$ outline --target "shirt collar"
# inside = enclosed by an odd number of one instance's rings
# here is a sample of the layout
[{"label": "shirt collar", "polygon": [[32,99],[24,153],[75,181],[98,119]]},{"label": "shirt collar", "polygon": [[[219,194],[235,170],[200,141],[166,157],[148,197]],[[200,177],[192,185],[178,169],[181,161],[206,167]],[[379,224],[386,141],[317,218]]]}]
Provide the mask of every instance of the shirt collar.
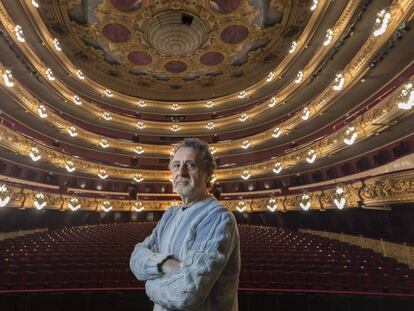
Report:
[{"label": "shirt collar", "polygon": [[214,199],[211,194],[205,198],[199,201],[198,201],[190,206],[181,206],[181,210],[184,211],[190,208],[197,208],[197,207],[205,205],[205,204]]}]

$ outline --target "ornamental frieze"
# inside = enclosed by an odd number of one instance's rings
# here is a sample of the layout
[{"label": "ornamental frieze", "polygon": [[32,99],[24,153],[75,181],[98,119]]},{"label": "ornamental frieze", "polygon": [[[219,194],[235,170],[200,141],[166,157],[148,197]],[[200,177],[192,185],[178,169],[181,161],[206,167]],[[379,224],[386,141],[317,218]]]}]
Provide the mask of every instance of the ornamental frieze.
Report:
[{"label": "ornamental frieze", "polygon": [[[222,202],[228,209],[242,213],[258,211],[281,212],[299,210],[315,210],[353,208],[360,208],[373,206],[377,208],[391,203],[409,203],[414,201],[414,171],[403,173],[396,173],[370,179],[360,182],[338,184],[322,190],[310,191],[288,195],[282,195],[275,192],[269,197],[268,191],[264,191],[264,198],[245,199],[237,194],[237,199],[222,200]],[[134,201],[111,198],[111,194],[107,194],[107,198],[76,197],[75,192],[70,195],[53,193],[42,190],[33,190],[10,185],[6,182],[0,183],[0,200],[5,206],[43,209],[44,208],[67,210],[71,202],[82,210],[91,211],[136,211],[165,210],[170,206],[179,205],[180,201],[162,200],[146,200]],[[76,204],[72,202],[75,197]],[[259,194],[260,190],[254,193]],[[104,190],[101,195],[105,195]]]}]

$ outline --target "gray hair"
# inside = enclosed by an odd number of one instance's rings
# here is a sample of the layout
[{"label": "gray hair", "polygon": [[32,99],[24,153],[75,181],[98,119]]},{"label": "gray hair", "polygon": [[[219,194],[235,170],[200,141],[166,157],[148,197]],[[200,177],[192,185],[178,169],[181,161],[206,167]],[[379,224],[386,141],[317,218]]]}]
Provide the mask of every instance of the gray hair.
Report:
[{"label": "gray hair", "polygon": [[186,147],[195,149],[201,155],[203,166],[207,173],[208,178],[207,185],[211,187],[211,180],[217,165],[214,157],[210,151],[207,143],[197,138],[186,138],[176,145],[173,152],[170,157],[170,163],[174,156],[179,149]]}]

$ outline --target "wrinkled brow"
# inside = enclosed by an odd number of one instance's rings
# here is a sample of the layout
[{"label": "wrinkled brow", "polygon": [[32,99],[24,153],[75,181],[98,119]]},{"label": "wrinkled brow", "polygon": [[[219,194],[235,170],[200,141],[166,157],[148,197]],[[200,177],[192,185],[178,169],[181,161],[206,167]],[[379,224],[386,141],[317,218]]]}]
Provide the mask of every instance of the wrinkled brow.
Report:
[{"label": "wrinkled brow", "polygon": [[[183,162],[185,163],[184,164],[192,163],[196,163],[196,161],[192,160],[187,160]],[[177,164],[179,164],[183,161],[176,160],[174,162],[173,160],[170,164],[170,165],[175,164],[179,163]]]}]

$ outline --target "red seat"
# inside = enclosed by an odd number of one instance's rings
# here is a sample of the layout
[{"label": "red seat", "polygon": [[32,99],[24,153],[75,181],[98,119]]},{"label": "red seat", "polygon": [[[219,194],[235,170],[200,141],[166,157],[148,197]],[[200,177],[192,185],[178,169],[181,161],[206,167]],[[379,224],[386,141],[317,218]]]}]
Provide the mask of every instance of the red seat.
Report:
[{"label": "red seat", "polygon": [[242,288],[252,288],[256,287],[256,285],[253,274],[251,271],[247,270],[243,270],[240,274],[240,278],[239,279],[240,283],[239,287]]},{"label": "red seat", "polygon": [[326,287],[325,278],[324,280],[324,275],[316,273],[307,273],[306,276],[306,280],[308,288],[313,289],[322,289]]},{"label": "red seat", "polygon": [[288,274],[284,272],[275,272],[271,273],[271,279],[272,285],[274,288],[278,288],[283,289],[289,288],[290,283],[289,281]]},{"label": "red seat", "polygon": [[409,293],[414,293],[414,276],[412,275],[408,275],[403,278],[404,290]]},{"label": "red seat", "polygon": [[271,287],[271,283],[270,276],[269,272],[265,271],[255,271],[254,274],[254,280],[257,286],[263,288],[269,288]]},{"label": "red seat", "polygon": [[289,279],[290,283],[293,288],[301,289],[305,289],[307,288],[307,284],[305,276],[305,274],[300,272],[293,272],[289,274]]},{"label": "red seat", "polygon": [[130,287],[134,285],[134,281],[135,277],[129,269],[124,269],[126,270],[121,271],[118,283],[118,287]]},{"label": "red seat", "polygon": [[329,272],[325,274],[325,285],[327,289],[332,290],[343,290],[344,288],[342,279],[341,274]]},{"label": "red seat", "polygon": [[343,288],[347,289],[345,290],[349,290],[353,291],[358,290],[361,285],[362,284],[358,284],[355,279],[355,275],[352,273],[345,273],[341,275]]},{"label": "red seat", "polygon": [[84,280],[84,286],[88,288],[97,288],[102,286],[101,275],[100,271],[96,270],[92,270],[94,271],[85,271],[84,273],[86,277]]},{"label": "red seat", "polygon": [[5,290],[9,289],[13,279],[14,279],[15,275],[15,273],[11,272],[2,272],[0,275],[0,288],[1,290]]},{"label": "red seat", "polygon": [[49,280],[49,288],[62,288],[66,287],[67,283],[67,272],[64,270],[58,270],[54,272],[53,272],[50,277]]},{"label": "red seat", "polygon": [[114,288],[119,277],[119,275],[118,271],[110,270],[108,271],[104,271],[102,274],[102,287],[107,288]]},{"label": "red seat", "polygon": [[389,275],[384,275],[383,278],[383,282],[385,291],[390,292],[400,292],[400,293],[404,292],[404,290],[403,279],[398,279],[393,277],[387,276]]},{"label": "red seat", "polygon": [[366,274],[367,275],[363,275],[362,280],[362,285],[364,289],[364,290],[372,292],[382,292],[383,290],[383,281],[381,277],[374,277],[370,275]]},{"label": "red seat", "polygon": [[25,271],[18,273],[15,277],[13,283],[13,288],[16,289],[24,289],[28,288],[30,283],[29,280],[29,273],[26,271]]},{"label": "red seat", "polygon": [[48,271],[40,271],[35,273],[34,273],[31,278],[30,284],[31,288],[46,288],[48,285],[50,274]]},{"label": "red seat", "polygon": [[83,286],[84,284],[85,279],[88,277],[86,271],[80,270],[74,270],[69,272],[67,276],[67,287],[74,288],[79,288]]}]

